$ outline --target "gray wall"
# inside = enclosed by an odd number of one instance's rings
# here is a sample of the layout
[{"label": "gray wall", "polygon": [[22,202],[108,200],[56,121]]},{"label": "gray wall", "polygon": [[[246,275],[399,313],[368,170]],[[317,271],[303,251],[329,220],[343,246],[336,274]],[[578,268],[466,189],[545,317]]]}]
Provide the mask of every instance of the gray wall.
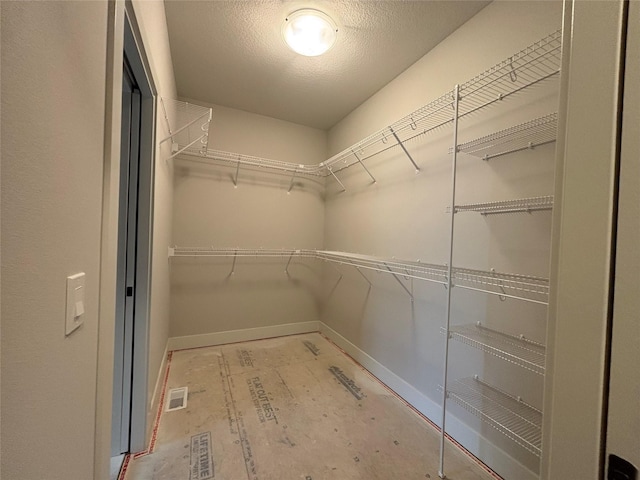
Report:
[{"label": "gray wall", "polygon": [[[335,182],[328,181],[325,221],[325,248],[445,264],[448,260],[448,215],[445,210],[450,201],[451,158],[448,152],[453,138],[449,127],[406,145],[423,171],[418,175],[400,149],[391,150],[370,160],[368,166],[378,182],[372,186],[366,173],[356,166],[339,175],[348,190],[342,193]],[[562,20],[561,2],[497,2],[489,5],[415,64],[344,119],[329,132],[329,154],[333,154],[434,99],[559,28]],[[391,276],[371,274],[372,290],[356,271],[343,269],[344,278],[329,297],[321,318],[324,323],[414,387],[434,403],[441,404],[443,338],[439,331],[444,324],[446,292],[440,285],[405,281],[416,297],[413,303]],[[453,264],[457,266],[549,277],[551,215],[549,211],[533,214],[503,215],[486,217],[473,213],[457,213]],[[459,154],[456,204],[502,200],[554,194],[554,145],[486,161]],[[455,289],[453,295],[452,325],[481,322],[486,326],[544,343],[546,334],[546,307],[513,300],[501,301],[496,297]],[[485,380],[517,395],[537,407],[542,407],[543,378],[480,353],[471,348],[451,342],[449,380],[478,374]],[[459,143],[557,111],[558,80],[459,123]],[[532,471],[538,468],[537,459],[450,403],[452,413]],[[456,438],[500,473],[509,474],[470,438]],[[325,293],[331,290],[339,274],[326,269]]]},{"label": "gray wall", "polygon": [[[188,157],[178,157],[175,162],[175,190],[173,226],[175,244],[184,247],[220,247],[290,249],[318,249],[322,247],[324,226],[323,180],[297,177],[289,194],[291,175],[266,172],[240,167],[237,189],[233,182],[237,166],[228,164],[213,165]],[[289,277],[284,273],[286,259],[260,260],[248,258],[238,260],[235,273],[231,276],[232,258],[196,259],[174,258],[171,262],[171,337],[207,334],[247,328],[265,327],[318,320],[317,289],[319,282],[318,272],[307,261],[293,262]],[[326,132],[258,115],[214,105],[208,148],[302,164],[316,164],[326,159]]]}]

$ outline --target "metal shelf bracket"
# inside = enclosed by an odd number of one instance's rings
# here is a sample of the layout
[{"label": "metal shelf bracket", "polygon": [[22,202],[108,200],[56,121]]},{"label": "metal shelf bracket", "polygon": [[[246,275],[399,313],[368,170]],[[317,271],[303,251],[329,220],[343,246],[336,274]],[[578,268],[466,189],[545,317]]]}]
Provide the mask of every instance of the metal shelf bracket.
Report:
[{"label": "metal shelf bracket", "polygon": [[387,269],[392,275],[393,277],[405,291],[409,296],[412,302],[414,301],[414,297],[412,293],[402,282],[398,277],[396,273],[392,271],[390,267],[385,263],[383,262],[384,265]]},{"label": "metal shelf bracket", "polygon": [[413,165],[415,169],[416,174],[420,172],[420,169],[398,136],[392,127],[389,127],[389,129],[392,134],[395,138],[398,144],[402,149],[410,161]]}]

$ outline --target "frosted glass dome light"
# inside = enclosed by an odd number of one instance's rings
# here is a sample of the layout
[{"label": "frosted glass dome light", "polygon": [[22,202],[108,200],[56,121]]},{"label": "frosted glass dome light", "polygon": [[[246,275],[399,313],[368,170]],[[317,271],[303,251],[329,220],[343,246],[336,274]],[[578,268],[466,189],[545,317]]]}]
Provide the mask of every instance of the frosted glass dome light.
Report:
[{"label": "frosted glass dome light", "polygon": [[301,9],[294,12],[287,16],[282,28],[282,32],[285,40],[289,47],[295,52],[305,56],[317,56],[321,55],[327,51],[334,45],[337,35],[337,28],[335,22],[327,15],[320,11],[312,9]]}]

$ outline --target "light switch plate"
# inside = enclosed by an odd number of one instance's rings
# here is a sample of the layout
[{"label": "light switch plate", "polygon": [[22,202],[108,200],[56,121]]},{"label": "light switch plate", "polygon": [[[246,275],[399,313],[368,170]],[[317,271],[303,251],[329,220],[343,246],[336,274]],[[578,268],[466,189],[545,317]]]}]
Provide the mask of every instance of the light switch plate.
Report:
[{"label": "light switch plate", "polygon": [[68,336],[74,331],[83,323],[84,319],[85,305],[84,307],[85,287],[85,273],[83,272],[67,277],[66,306],[65,334]]}]

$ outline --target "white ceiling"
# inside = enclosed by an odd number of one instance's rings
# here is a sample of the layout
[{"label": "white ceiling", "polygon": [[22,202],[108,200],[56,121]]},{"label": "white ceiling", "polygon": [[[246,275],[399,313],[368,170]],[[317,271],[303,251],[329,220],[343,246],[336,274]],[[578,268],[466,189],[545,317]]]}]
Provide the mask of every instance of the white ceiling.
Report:
[{"label": "white ceiling", "polygon": [[[179,96],[239,109],[321,129],[330,128],[431,49],[485,6],[489,1],[430,1],[268,0],[165,0],[167,21],[175,74]],[[282,37],[281,26],[287,14],[301,8],[316,8],[330,15],[338,25],[338,37],[335,45],[327,54],[317,57],[303,57],[289,50]]]}]

